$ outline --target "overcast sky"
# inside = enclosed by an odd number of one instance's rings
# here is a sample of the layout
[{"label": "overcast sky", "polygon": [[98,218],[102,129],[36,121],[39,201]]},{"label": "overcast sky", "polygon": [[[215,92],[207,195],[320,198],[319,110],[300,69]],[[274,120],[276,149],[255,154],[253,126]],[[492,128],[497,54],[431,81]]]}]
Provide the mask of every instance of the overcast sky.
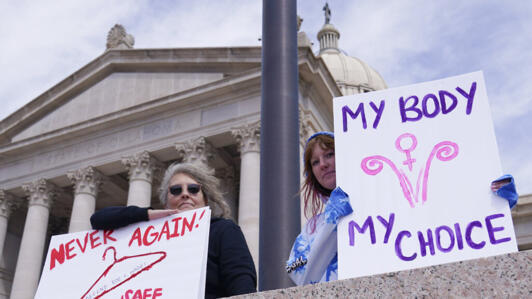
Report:
[{"label": "overcast sky", "polygon": [[[480,70],[484,72],[504,172],[514,174],[521,194],[532,193],[532,85],[532,1],[459,0],[435,1],[408,0],[382,1],[361,0],[353,1],[336,1],[328,1],[332,12],[331,23],[341,32],[339,47],[349,55],[360,58],[379,72],[391,88]],[[260,46],[262,1],[247,0],[233,1],[220,0],[124,1],[96,0],[85,1],[65,0],[44,1],[36,0],[0,0],[0,98],[1,104],[0,119],[3,119],[104,52],[107,33],[115,23],[122,24],[135,38],[135,48],[209,47],[216,46]],[[298,0],[298,14],[304,19],[301,29],[309,35],[317,51],[316,34],[324,23],[323,6],[326,1]]]}]

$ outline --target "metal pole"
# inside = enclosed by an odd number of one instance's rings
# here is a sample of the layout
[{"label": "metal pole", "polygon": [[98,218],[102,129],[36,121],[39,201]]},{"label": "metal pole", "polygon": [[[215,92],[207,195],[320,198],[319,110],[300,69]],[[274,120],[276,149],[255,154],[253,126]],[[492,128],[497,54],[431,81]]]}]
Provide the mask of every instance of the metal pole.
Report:
[{"label": "metal pole", "polygon": [[297,23],[296,0],[263,0],[262,57],[261,143],[260,178],[260,228],[259,251],[259,290],[269,290],[294,286],[285,271],[285,263],[294,240],[300,230],[300,208],[298,191],[300,182],[299,162],[298,79],[297,46]]}]

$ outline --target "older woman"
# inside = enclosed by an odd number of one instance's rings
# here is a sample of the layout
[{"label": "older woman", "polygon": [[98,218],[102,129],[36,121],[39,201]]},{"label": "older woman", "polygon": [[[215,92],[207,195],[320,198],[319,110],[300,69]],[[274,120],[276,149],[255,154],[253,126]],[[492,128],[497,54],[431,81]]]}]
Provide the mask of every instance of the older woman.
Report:
[{"label": "older woman", "polygon": [[[337,280],[337,239],[336,230],[339,219],[349,214],[353,211],[350,205],[348,196],[336,184],[334,135],[330,132],[320,132],[311,136],[307,141],[304,154],[304,169],[306,177],[302,190],[304,200],[305,214],[308,220],[304,228],[295,241],[285,268],[293,281],[298,285]],[[508,200],[511,208],[515,205],[518,197],[513,179],[510,175],[505,175],[492,183],[491,188],[500,196]]]},{"label": "older woman", "polygon": [[213,215],[211,219],[208,252],[205,298],[227,297],[234,295],[256,292],[256,272],[252,258],[241,230],[234,222],[228,219],[229,213],[229,207],[224,201],[218,187],[218,180],[205,169],[197,165],[183,163],[170,165],[165,174],[159,191],[161,204],[167,208],[158,210],[133,206],[123,207],[109,207],[101,210],[92,215],[91,222],[94,229],[114,229],[138,222],[156,219],[184,211],[200,208],[209,205],[213,211]]}]

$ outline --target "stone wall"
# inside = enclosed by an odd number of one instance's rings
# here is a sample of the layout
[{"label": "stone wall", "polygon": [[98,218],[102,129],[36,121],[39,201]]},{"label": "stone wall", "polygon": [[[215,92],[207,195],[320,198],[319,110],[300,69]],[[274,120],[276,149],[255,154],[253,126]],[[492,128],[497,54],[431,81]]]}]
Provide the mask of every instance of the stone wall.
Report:
[{"label": "stone wall", "polygon": [[232,297],[233,298],[357,298],[363,297],[380,298],[428,297],[434,298],[532,298],[532,250],[509,254],[417,269],[359,278],[276,290]]}]

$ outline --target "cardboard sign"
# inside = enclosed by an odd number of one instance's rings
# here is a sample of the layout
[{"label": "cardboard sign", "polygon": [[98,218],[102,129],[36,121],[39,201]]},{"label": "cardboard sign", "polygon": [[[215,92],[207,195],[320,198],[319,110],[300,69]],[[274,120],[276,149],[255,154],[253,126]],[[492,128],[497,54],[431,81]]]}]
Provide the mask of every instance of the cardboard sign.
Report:
[{"label": "cardboard sign", "polygon": [[364,276],[514,252],[517,248],[511,215],[507,201],[494,195],[490,189],[490,183],[502,174],[484,80],[481,71],[451,78],[380,91],[334,99],[334,117],[337,185],[349,194],[354,213],[341,220],[338,229],[339,279]]},{"label": "cardboard sign", "polygon": [[211,209],[205,208],[188,211],[160,219],[135,224],[116,230],[94,230],[54,236],[52,237],[38,289],[35,298],[80,298],[84,299],[101,298],[119,298],[123,299],[142,298],[204,298],[204,293]]}]

